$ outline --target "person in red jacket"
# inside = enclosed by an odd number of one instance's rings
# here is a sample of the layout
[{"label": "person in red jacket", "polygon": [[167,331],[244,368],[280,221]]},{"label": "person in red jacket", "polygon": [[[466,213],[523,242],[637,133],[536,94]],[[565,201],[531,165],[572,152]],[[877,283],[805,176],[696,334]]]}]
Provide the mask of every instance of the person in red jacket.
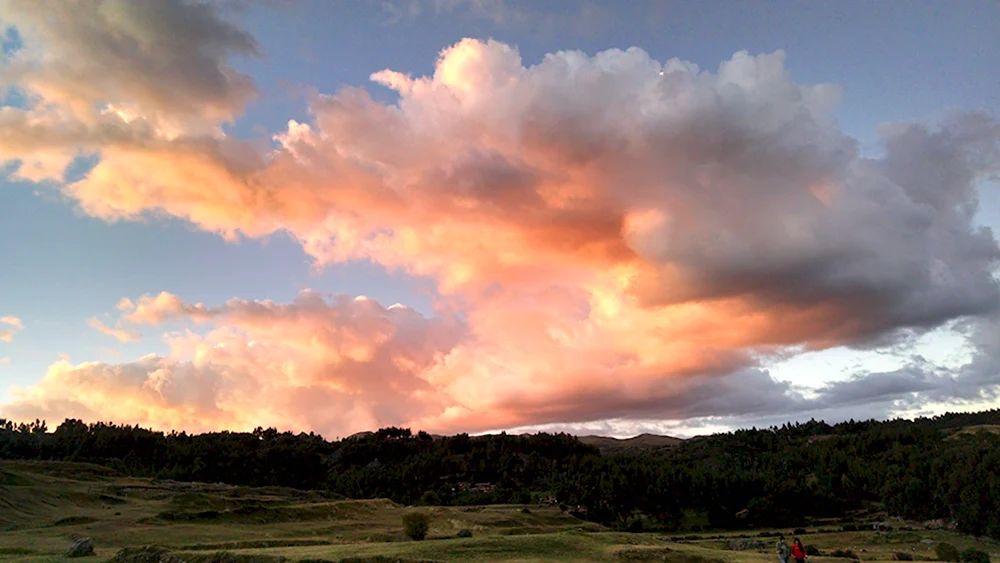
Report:
[{"label": "person in red jacket", "polygon": [[791,553],[796,563],[804,563],[807,557],[805,549],[799,538],[795,538],[791,549]]}]

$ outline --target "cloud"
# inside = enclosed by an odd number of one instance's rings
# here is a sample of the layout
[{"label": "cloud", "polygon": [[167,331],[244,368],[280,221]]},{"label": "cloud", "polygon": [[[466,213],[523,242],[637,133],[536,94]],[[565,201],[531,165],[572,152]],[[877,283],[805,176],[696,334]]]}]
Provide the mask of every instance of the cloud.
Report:
[{"label": "cloud", "polygon": [[[832,421],[885,416],[932,402],[959,405],[995,399],[1000,389],[1000,358],[995,347],[996,320],[976,322],[973,340],[983,343],[969,361],[954,369],[934,368],[916,358],[911,366],[892,372],[860,374],[848,380],[825,384],[807,397],[787,383],[775,380],[765,369],[722,366],[717,374],[698,371],[682,377],[664,377],[656,370],[645,370],[629,357],[610,364],[608,350],[571,347],[559,357],[557,348],[531,332],[506,342],[514,351],[495,355],[467,322],[451,317],[426,317],[399,304],[386,308],[371,299],[305,291],[289,304],[233,299],[215,307],[186,302],[173,294],[144,295],[123,310],[123,320],[148,325],[191,321],[211,327],[203,337],[186,330],[165,335],[171,353],[123,363],[90,362],[73,365],[67,357],[53,366],[38,385],[12,391],[13,400],[0,408],[7,418],[57,418],[89,413],[124,422],[200,432],[219,428],[249,429],[262,424],[339,436],[374,427],[401,425],[438,432],[485,431],[503,428],[598,430],[604,434],[631,435],[643,431],[684,433],[738,426],[766,426],[816,417]],[[560,372],[543,371],[559,361]],[[519,344],[536,341],[535,350]]]},{"label": "cloud", "polygon": [[222,135],[217,125],[240,114],[257,91],[251,78],[230,66],[226,60],[233,55],[255,56],[260,52],[252,36],[221,18],[212,3],[177,0],[143,3],[115,0],[41,4],[20,0],[0,1],[1,25],[15,27],[24,45],[0,65],[0,91],[15,89],[27,100],[23,107],[0,107],[0,132],[5,140],[0,159],[22,161],[14,177],[30,181],[59,180],[74,157],[118,146],[128,146],[141,151],[146,144],[183,135]]},{"label": "cloud", "polygon": [[138,4],[124,0],[97,0],[88,2],[40,4],[21,0],[4,0],[5,24],[15,26],[25,46],[14,54],[3,69],[2,80],[46,101],[80,109],[102,104],[115,107],[118,111],[138,113],[142,116],[192,116],[225,119],[242,112],[248,99],[257,93],[252,81],[248,76],[233,69],[225,60],[232,55],[257,55],[258,49],[251,35],[219,17],[211,3],[170,0]]},{"label": "cloud", "polygon": [[[12,342],[15,333],[24,329],[22,321],[18,318],[14,316],[4,316],[0,318],[0,341],[7,342]],[[4,328],[4,326],[8,327],[10,328]]]},{"label": "cloud", "polygon": [[159,322],[170,316],[187,316],[184,311],[199,311],[200,318],[215,325],[204,337],[187,331],[169,334],[166,339],[171,352],[165,357],[151,355],[134,362],[115,364],[96,362],[73,364],[66,358],[50,367],[43,380],[33,387],[12,390],[13,401],[3,406],[4,416],[68,416],[78,413],[100,413],[101,417],[164,428],[185,428],[194,431],[222,428],[249,429],[262,424],[342,435],[379,425],[398,424],[442,411],[441,395],[419,376],[457,343],[465,329],[458,321],[424,317],[403,306],[383,307],[369,298],[329,297],[306,291],[289,304],[255,301],[232,300],[219,307],[188,306],[178,300],[149,298],[138,300],[159,308],[164,317],[143,316],[142,322]]},{"label": "cloud", "polygon": [[143,339],[140,332],[122,329],[120,325],[116,328],[109,327],[103,322],[95,317],[88,320],[88,325],[92,328],[104,334],[112,337],[121,342],[139,342]]},{"label": "cloud", "polygon": [[[524,67],[516,50],[502,43],[465,40],[443,52],[433,76],[414,79],[390,70],[373,73],[373,79],[400,92],[398,106],[379,104],[358,88],[316,99],[312,124],[293,123],[276,138],[282,146],[265,158],[226,143],[168,144],[160,150],[110,155],[86,178],[65,189],[87,212],[111,220],[164,212],[226,236],[259,236],[287,228],[321,262],[366,259],[438,280],[441,292],[478,301],[497,284],[517,299],[550,285],[576,287],[601,302],[619,301],[626,315],[669,317],[694,304],[746,327],[740,347],[801,344],[817,347],[869,340],[902,327],[929,328],[949,319],[994,309],[999,292],[990,274],[999,252],[991,232],[972,224],[976,181],[997,170],[998,123],[988,116],[955,115],[936,130],[909,124],[884,131],[887,157],[877,160],[858,157],[853,141],[837,131],[831,119],[840,93],[833,85],[801,86],[789,80],[782,52],[754,57],[740,52],[713,74],[676,59],[661,65],[639,49],[605,51],[592,58],[577,52],[554,53],[535,66]],[[208,195],[196,186],[219,186]]]},{"label": "cloud", "polygon": [[[948,386],[920,371],[873,375],[820,389],[819,399],[807,398],[766,372],[760,357],[845,345],[884,346],[964,317],[987,318],[996,313],[1000,297],[992,272],[1000,255],[993,233],[974,224],[978,182],[1000,170],[1000,124],[991,115],[954,113],[936,125],[888,124],[881,132],[886,155],[867,159],[834,123],[840,91],[836,86],[796,84],[786,70],[783,51],[754,56],[740,51],[713,72],[674,58],[662,64],[640,49],[610,50],[592,56],[569,50],[546,55],[539,63],[526,66],[516,49],[496,41],[464,40],[442,51],[433,74],[417,78],[388,69],[371,74],[376,85],[395,90],[399,102],[381,104],[359,87],[315,97],[307,124],[291,121],[273,149],[187,128],[168,136],[158,121],[131,143],[114,138],[101,146],[100,162],[84,178],[62,188],[86,213],[106,220],[138,220],[156,214],[189,221],[195,227],[232,239],[282,231],[293,234],[319,265],[368,259],[389,269],[435,281],[441,311],[458,311],[462,322],[430,319],[374,305],[326,304],[310,293],[290,305],[238,300],[216,306],[188,302],[168,292],[119,303],[123,323],[158,324],[173,320],[215,326],[216,349],[210,337],[180,337],[171,340],[177,351],[142,364],[61,365],[52,379],[141,380],[140,388],[153,372],[254,396],[264,381],[288,381],[290,374],[240,359],[276,342],[271,362],[308,381],[349,360],[356,371],[338,377],[353,393],[319,379],[323,386],[266,384],[290,411],[319,413],[316,402],[331,400],[355,415],[305,420],[317,429],[406,422],[429,429],[476,429],[623,419],[757,417],[850,405],[861,409],[870,392],[894,405],[903,388],[926,398]],[[207,421],[243,424],[216,390],[196,400]],[[431,339],[387,363],[381,353],[407,318],[407,339]],[[163,119],[191,117],[186,104],[155,104]],[[401,390],[377,409],[373,388],[358,381]],[[993,379],[970,377],[961,381],[970,389],[993,385]],[[200,119],[213,126],[219,115],[203,114]]]},{"label": "cloud", "polygon": [[11,360],[12,359],[8,356],[3,356],[5,357],[0,357],[0,365],[6,365],[10,364]]}]

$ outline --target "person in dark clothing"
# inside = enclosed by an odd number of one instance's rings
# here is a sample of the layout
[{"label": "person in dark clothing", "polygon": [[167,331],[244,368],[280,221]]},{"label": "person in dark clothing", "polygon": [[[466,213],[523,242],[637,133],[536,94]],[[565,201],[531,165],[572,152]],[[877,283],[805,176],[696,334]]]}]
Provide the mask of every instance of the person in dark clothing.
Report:
[{"label": "person in dark clothing", "polygon": [[795,561],[795,563],[804,563],[807,557],[805,549],[799,538],[794,538],[793,544],[791,550],[791,554]]}]

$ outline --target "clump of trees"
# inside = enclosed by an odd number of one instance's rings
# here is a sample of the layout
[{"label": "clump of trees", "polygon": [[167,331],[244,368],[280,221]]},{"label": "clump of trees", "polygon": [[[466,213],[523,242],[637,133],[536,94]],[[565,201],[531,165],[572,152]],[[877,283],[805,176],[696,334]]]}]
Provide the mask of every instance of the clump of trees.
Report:
[{"label": "clump of trees", "polygon": [[319,435],[258,428],[252,432],[162,433],[134,426],[66,420],[51,432],[44,421],[18,425],[0,418],[0,459],[37,459],[94,462],[105,465],[125,475],[178,480],[326,490],[353,498],[389,498],[402,504],[449,505],[556,503],[582,518],[622,529],[676,529],[687,511],[704,513],[713,528],[800,527],[810,517],[841,517],[872,503],[882,503],[891,514],[919,520],[942,518],[952,520],[963,533],[1000,539],[1000,435],[987,432],[952,432],[960,428],[1000,424],[1000,409],[970,414],[952,414],[915,420],[853,421],[832,425],[818,421],[719,434],[652,451],[607,455],[567,434],[469,436],[465,434],[440,438],[402,428],[386,428],[364,435],[329,442]]}]

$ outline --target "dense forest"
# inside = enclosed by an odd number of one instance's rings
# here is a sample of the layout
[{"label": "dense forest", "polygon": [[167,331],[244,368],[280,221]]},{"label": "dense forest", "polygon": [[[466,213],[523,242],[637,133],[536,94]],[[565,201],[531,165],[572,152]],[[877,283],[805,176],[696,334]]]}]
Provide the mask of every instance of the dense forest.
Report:
[{"label": "dense forest", "polygon": [[133,426],[66,420],[51,432],[44,421],[18,425],[0,418],[0,458],[81,461],[104,464],[124,474],[164,479],[326,490],[352,498],[386,497],[405,504],[559,503],[584,518],[624,529],[678,529],[686,515],[700,514],[709,527],[726,528],[803,525],[816,518],[841,518],[862,508],[881,507],[889,514],[916,520],[947,519],[961,532],[1000,539],[1000,434],[974,428],[1000,424],[1000,409],[971,414],[953,414],[910,420],[848,422],[832,425],[815,421],[766,429],[743,430],[687,440],[675,446],[607,455],[567,434],[508,435],[435,437],[396,427],[330,442],[317,435],[258,428],[252,433],[217,432],[197,435],[157,432]]}]

